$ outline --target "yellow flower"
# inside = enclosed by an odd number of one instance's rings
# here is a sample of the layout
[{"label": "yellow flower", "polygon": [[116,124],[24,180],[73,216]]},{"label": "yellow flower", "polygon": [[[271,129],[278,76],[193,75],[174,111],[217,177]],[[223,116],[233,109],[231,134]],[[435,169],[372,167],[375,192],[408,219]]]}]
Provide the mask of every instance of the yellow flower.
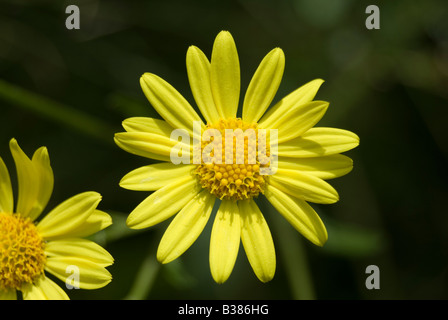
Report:
[{"label": "yellow flower", "polygon": [[[177,214],[169,225],[159,244],[157,257],[160,262],[167,263],[179,257],[194,243],[208,221],[216,200],[220,202],[211,233],[209,258],[211,273],[216,282],[221,283],[227,280],[233,269],[241,241],[249,261],[257,277],[264,283],[273,278],[276,266],[275,250],[269,226],[254,200],[262,193],[286,220],[312,243],[321,246],[327,241],[326,229],[319,216],[307,202],[322,203],[335,203],[339,198],[336,190],[324,180],[338,177],[352,171],[352,159],[340,154],[359,145],[359,138],[352,132],[333,128],[312,128],[322,118],[328,107],[327,101],[312,101],[323,81],[319,79],[309,82],[282,99],[268,110],[280,84],[285,64],[284,52],[279,48],[275,48],[265,56],[252,78],[244,98],[241,117],[237,117],[240,93],[240,68],[236,46],[230,33],[222,30],[215,39],[210,62],[204,53],[194,45],[188,49],[186,61],[189,82],[196,103],[204,118],[204,122],[182,95],[164,80],[153,74],[145,73],[140,80],[143,91],[149,101],[164,120],[141,117],[128,118],[122,123],[126,131],[115,135],[116,144],[126,151],[140,156],[163,161],[136,169],[124,176],[120,183],[121,187],[132,190],[154,191],[130,213],[126,223],[132,228],[144,228],[153,226]],[[211,143],[214,147],[210,153],[211,162],[197,161],[198,157],[206,155]],[[173,157],[181,150],[183,158],[173,163]],[[227,130],[235,133],[228,140],[222,136]],[[185,135],[172,136],[173,129],[179,129]],[[266,145],[267,138],[276,136],[278,140]],[[211,131],[215,136],[204,139],[204,134]],[[233,141],[240,141],[240,150]],[[263,148],[266,161],[261,158]]]},{"label": "yellow flower", "polygon": [[18,198],[15,212],[10,175],[1,157],[0,160],[0,300],[17,299],[17,291],[21,291],[23,299],[31,300],[50,299],[68,299],[66,292],[46,275],[47,272],[65,282],[67,288],[97,289],[106,286],[111,280],[111,275],[105,268],[113,263],[113,258],[104,248],[89,240],[81,238],[103,230],[113,222],[108,214],[96,209],[101,199],[100,193],[87,192],[76,195],[57,206],[36,223],[37,220],[46,206],[53,191],[54,179],[47,150],[44,146],[36,150],[31,160],[22,150],[14,138],[10,142],[10,149],[16,166],[18,179]]}]

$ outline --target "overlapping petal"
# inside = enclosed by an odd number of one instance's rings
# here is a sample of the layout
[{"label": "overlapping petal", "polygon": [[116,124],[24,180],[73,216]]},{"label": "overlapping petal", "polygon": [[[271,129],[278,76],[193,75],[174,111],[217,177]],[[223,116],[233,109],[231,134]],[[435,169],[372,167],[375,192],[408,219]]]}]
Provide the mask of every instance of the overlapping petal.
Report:
[{"label": "overlapping petal", "polygon": [[79,282],[75,283],[75,285],[82,289],[96,289],[104,287],[112,281],[112,276],[106,268],[99,264],[91,260],[72,256],[49,256],[46,263],[45,270],[61,280],[65,283],[70,276],[73,276],[73,279],[79,279]]},{"label": "overlapping petal", "polygon": [[130,214],[127,219],[127,225],[131,228],[138,229],[150,227],[167,219],[179,211],[192,199],[199,193],[200,187],[196,178],[191,175],[186,175],[154,192],[137,206]]},{"label": "overlapping petal", "polygon": [[163,263],[168,263],[175,259],[185,252],[197,239],[203,230],[211,214],[216,198],[206,190],[204,190],[195,196],[191,201],[187,203],[175,217],[166,230],[160,242],[157,253],[157,259]]},{"label": "overlapping petal", "polygon": [[283,169],[278,169],[276,174],[270,177],[269,184],[291,195],[306,201],[325,204],[338,202],[339,198],[337,191],[332,186],[322,179],[295,170]]},{"label": "overlapping petal", "polygon": [[278,153],[279,157],[295,157],[299,158],[314,157],[321,157],[341,153],[352,149],[359,145],[359,137],[351,131],[335,128],[318,127],[310,129],[299,137],[280,144],[278,146]]},{"label": "overlapping petal", "polygon": [[315,79],[300,87],[285,97],[283,98],[265,113],[259,122],[259,125],[264,128],[269,128],[276,129],[277,127],[273,126],[284,113],[293,108],[310,102],[313,100],[323,82],[325,82],[321,79]]},{"label": "overlapping petal", "polygon": [[322,101],[313,101],[302,104],[296,104],[288,108],[282,108],[278,110],[282,113],[275,114],[265,122],[259,124],[260,128],[268,129],[273,128],[278,128],[278,143],[280,144],[295,138],[301,135],[314,126],[324,115],[328,107],[328,102]]},{"label": "overlapping petal", "polygon": [[48,257],[75,257],[89,260],[99,265],[104,267],[109,266],[113,264],[114,260],[110,253],[101,246],[91,240],[79,238],[65,238],[60,240],[55,240],[47,242],[45,248],[45,252]]},{"label": "overlapping petal", "polygon": [[54,179],[47,150],[44,146],[36,151],[31,160],[27,156],[22,150],[15,139],[10,140],[10,148],[16,165],[18,180],[18,185],[19,189],[16,212],[20,213],[22,216],[26,216],[33,220],[37,218],[45,207],[48,202],[53,190]]},{"label": "overlapping petal", "polygon": [[107,213],[97,209],[91,213],[83,223],[77,226],[71,228],[64,233],[63,237],[69,238],[73,238],[75,237],[80,238],[89,236],[94,234],[108,227],[112,224],[112,217]]},{"label": "overlapping petal", "polygon": [[287,221],[299,232],[306,238],[313,243],[319,246],[323,246],[327,240],[328,236],[326,229],[321,219],[311,206],[304,201],[296,198],[271,185],[266,185],[265,195],[268,200]]},{"label": "overlapping petal", "polygon": [[62,237],[66,237],[67,234],[80,227],[94,211],[101,200],[101,195],[95,192],[85,192],[74,196],[63,202],[56,207],[45,216],[38,224],[37,229],[42,236],[43,237],[48,240],[55,239]]},{"label": "overlapping petal", "polygon": [[53,281],[47,277],[42,276],[37,280],[35,284],[29,285],[24,288],[23,293],[23,299],[26,300],[69,300],[69,298],[65,291],[58,285]]}]

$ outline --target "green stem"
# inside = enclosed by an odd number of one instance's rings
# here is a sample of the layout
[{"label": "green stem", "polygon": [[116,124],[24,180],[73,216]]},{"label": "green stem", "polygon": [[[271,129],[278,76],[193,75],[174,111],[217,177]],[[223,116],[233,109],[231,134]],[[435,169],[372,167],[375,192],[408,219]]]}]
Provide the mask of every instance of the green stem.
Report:
[{"label": "green stem", "polygon": [[30,111],[47,118],[59,124],[65,125],[80,132],[89,136],[108,143],[112,143],[112,139],[114,131],[112,127],[106,123],[74,108],[61,104],[50,99],[6,82],[0,79],[0,99],[26,110]]},{"label": "green stem", "polygon": [[315,299],[315,293],[312,279],[308,264],[308,261],[306,252],[302,237],[292,226],[288,224],[286,220],[266,201],[265,206],[271,218],[270,220],[273,227],[273,236],[277,241],[277,248],[281,257],[285,260],[283,261],[289,282],[293,299],[302,300],[311,300]]},{"label": "green stem", "polygon": [[153,285],[157,275],[160,268],[160,263],[156,259],[154,252],[150,251],[147,256],[142,263],[138,272],[136,276],[133,284],[128,294],[124,299],[127,300],[142,300],[146,299]]}]

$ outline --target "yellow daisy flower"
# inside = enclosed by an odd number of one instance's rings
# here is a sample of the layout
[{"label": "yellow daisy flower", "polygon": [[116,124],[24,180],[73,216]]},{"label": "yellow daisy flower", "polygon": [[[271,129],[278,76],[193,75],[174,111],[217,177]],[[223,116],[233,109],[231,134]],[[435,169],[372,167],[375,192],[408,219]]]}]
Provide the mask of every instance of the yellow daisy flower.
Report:
[{"label": "yellow daisy flower", "polygon": [[46,271],[66,283],[67,288],[97,289],[106,286],[111,280],[111,274],[104,268],[113,264],[113,257],[101,246],[83,237],[93,234],[109,226],[113,222],[108,214],[96,209],[101,199],[100,193],[92,192],[81,193],[65,201],[52,210],[47,215],[37,222],[39,217],[46,206],[53,191],[54,179],[47,150],[44,146],[36,150],[31,160],[22,150],[13,138],[10,142],[10,149],[16,166],[18,179],[18,198],[15,212],[10,176],[3,160],[0,157],[0,300],[17,300],[17,291],[21,292],[23,299],[30,300],[55,299],[70,299],[65,291],[46,275]]},{"label": "yellow daisy flower", "polygon": [[[140,80],[143,91],[149,101],[164,120],[136,117],[124,120],[123,127],[128,131],[115,134],[116,144],[126,151],[141,156],[162,161],[133,170],[122,178],[119,186],[131,190],[154,191],[131,212],[127,220],[128,227],[139,229],[153,226],[177,214],[169,225],[159,244],[157,257],[160,262],[167,263],[182,255],[197,239],[209,219],[216,200],[221,200],[211,231],[209,259],[211,274],[216,282],[221,283],[227,280],[233,269],[241,241],[249,261],[257,277],[263,282],[271,280],[275,274],[276,262],[274,245],[268,225],[254,199],[262,193],[286,220],[312,243],[321,246],[327,241],[327,231],[319,216],[307,202],[322,203],[333,203],[339,200],[337,191],[324,180],[342,176],[352,170],[352,159],[340,154],[359,145],[359,138],[354,133],[339,129],[313,126],[322,118],[328,107],[328,101],[312,101],[323,81],[319,79],[307,83],[282,99],[268,110],[282,79],[285,63],[284,52],[276,47],[264,57],[249,84],[242,106],[242,117],[237,117],[240,93],[240,67],[236,46],[230,33],[222,30],[215,39],[210,62],[200,49],[194,46],[188,48],[186,60],[188,78],[195,101],[204,118],[205,123],[182,95],[163,79],[151,73],[145,73]],[[224,134],[234,131],[234,136],[219,139],[219,133]],[[196,160],[209,153],[211,161]],[[204,138],[205,132],[215,133],[213,137]],[[178,129],[185,135],[171,135]],[[173,161],[173,157],[181,152],[182,156]],[[269,139],[277,135],[277,141]]]}]

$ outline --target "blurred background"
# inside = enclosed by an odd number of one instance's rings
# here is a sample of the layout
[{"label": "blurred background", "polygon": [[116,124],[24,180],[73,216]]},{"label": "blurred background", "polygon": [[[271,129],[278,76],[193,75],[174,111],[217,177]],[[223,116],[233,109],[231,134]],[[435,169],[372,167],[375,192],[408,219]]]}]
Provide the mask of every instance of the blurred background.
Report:
[{"label": "blurred background", "polygon": [[[448,211],[446,206],[448,173],[447,169],[448,141],[446,132],[448,116],[448,7],[445,0],[406,0],[386,1],[326,0],[152,1],[47,1],[3,0],[0,4],[0,155],[8,165],[16,189],[15,167],[7,145],[13,136],[29,156],[40,146],[47,146],[55,176],[55,188],[46,212],[62,201],[80,192],[92,190],[104,195],[99,208],[110,213],[115,225],[93,237],[115,257],[115,264],[109,268],[114,280],[101,290],[70,290],[71,299],[448,299]],[[158,117],[140,89],[139,78],[144,72],[152,72],[167,80],[194,105],[186,73],[185,58],[188,45],[196,45],[210,57],[214,39],[220,30],[229,30],[235,39],[240,59],[243,94],[260,61],[273,47],[281,47],[287,56],[284,78],[274,102],[308,81],[319,77],[326,80],[316,98],[331,102],[327,114],[318,125],[351,130],[360,136],[361,146],[345,154],[354,159],[354,170],[346,176],[329,181],[339,192],[341,201],[333,205],[313,205],[327,226],[330,239],[323,248],[312,245],[283,220],[263,198],[258,199],[273,234],[277,255],[276,277],[267,284],[260,283],[253,273],[242,248],[230,279],[222,285],[215,284],[209,272],[208,251],[211,222],[195,243],[181,258],[162,266],[155,259],[157,246],[169,221],[148,229],[133,232],[124,225],[126,217],[149,193],[121,189],[117,183],[126,173],[152,161],[126,153],[114,144],[113,133],[123,131],[121,123],[126,117],[139,116]],[[67,30],[65,7],[74,3],[80,8],[80,30]],[[366,7],[374,3],[380,8],[380,30],[367,30]],[[365,284],[369,264],[380,268],[380,289],[368,290]]]}]

